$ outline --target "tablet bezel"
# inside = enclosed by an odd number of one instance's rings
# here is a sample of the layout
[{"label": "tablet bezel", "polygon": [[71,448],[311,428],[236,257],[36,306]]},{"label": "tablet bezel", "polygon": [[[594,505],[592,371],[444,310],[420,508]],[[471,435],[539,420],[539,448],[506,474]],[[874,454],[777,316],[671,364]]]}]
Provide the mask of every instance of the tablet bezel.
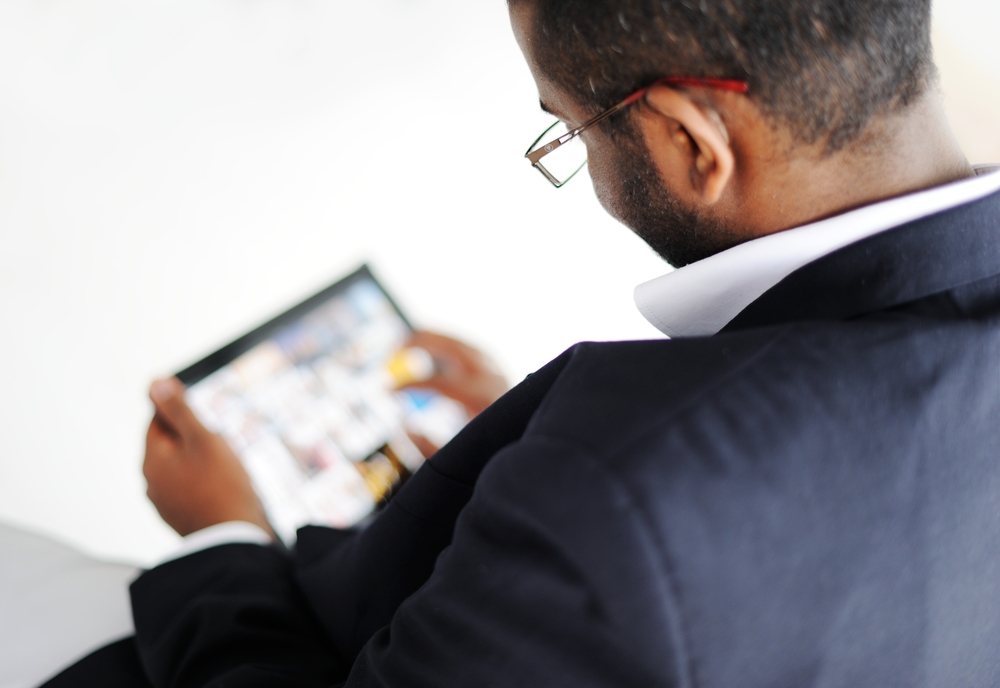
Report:
[{"label": "tablet bezel", "polygon": [[326,302],[342,293],[355,284],[363,280],[369,280],[376,285],[399,316],[410,332],[414,331],[412,324],[385,288],[375,277],[367,263],[364,263],[354,272],[268,321],[176,374],[177,378],[187,387],[195,384],[237,359],[237,358],[268,339],[278,331],[302,318]]}]

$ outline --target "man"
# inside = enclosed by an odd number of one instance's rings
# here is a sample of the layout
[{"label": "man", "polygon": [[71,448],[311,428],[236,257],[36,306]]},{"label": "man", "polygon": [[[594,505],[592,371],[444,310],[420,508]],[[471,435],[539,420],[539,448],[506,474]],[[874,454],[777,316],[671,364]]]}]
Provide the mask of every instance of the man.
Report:
[{"label": "man", "polygon": [[[191,550],[226,539],[144,573],[131,588],[137,637],[98,653],[52,682],[95,681],[172,686],[451,686],[506,685],[729,686],[996,685],[1000,679],[1000,577],[1000,428],[1000,175],[972,170],[954,142],[935,91],[929,39],[930,3],[923,0],[705,1],[669,0],[512,0],[511,21],[544,103],[571,131],[529,158],[557,185],[569,180],[549,160],[578,139],[586,145],[591,176],[604,207],[681,269],[636,290],[640,308],[672,341],[578,345],[490,406],[422,468],[367,530],[349,533],[305,528],[293,558],[266,545],[266,524],[236,459],[186,409],[176,382],[157,383],[146,463],[150,497],[166,520],[191,537]],[[215,535],[236,521],[245,535]]]}]

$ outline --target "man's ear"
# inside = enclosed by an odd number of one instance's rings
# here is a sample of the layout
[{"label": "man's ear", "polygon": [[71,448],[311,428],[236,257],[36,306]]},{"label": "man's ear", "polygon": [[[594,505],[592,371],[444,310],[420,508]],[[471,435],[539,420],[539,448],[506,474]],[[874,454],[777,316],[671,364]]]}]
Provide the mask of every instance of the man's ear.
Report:
[{"label": "man's ear", "polygon": [[[691,190],[710,206],[719,200],[731,179],[735,168],[735,156],[731,148],[728,133],[716,112],[703,110],[682,92],[663,85],[656,85],[647,92],[646,101],[651,108],[653,118],[661,121],[647,122],[647,144],[654,148],[651,152],[658,165],[684,165],[693,186]],[[667,145],[674,148],[668,155],[657,155],[668,151],[654,149]],[[682,170],[661,170],[668,178]]]}]

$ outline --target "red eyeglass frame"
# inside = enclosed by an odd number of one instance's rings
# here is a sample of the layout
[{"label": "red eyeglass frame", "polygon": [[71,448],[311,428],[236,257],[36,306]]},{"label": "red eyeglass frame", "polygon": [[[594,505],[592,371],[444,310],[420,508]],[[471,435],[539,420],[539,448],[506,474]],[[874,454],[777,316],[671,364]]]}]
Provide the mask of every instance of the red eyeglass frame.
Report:
[{"label": "red eyeglass frame", "polygon": [[562,186],[577,173],[561,182],[540,164],[541,159],[578,136],[586,130],[645,97],[649,90],[658,85],[681,86],[719,90],[745,94],[749,92],[749,83],[741,80],[673,76],[659,79],[652,84],[632,94],[620,103],[600,114],[573,130],[536,149],[538,142],[548,133],[548,129],[532,144],[525,156],[557,189]]}]

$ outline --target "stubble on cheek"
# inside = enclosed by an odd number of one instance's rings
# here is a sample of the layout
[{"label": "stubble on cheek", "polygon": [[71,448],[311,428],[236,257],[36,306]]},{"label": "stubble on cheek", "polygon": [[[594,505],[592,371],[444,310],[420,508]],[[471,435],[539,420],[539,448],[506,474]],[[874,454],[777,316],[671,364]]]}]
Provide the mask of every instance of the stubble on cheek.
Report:
[{"label": "stubble on cheek", "polygon": [[608,170],[606,165],[595,165],[593,161],[588,161],[588,167],[594,190],[599,202],[606,212],[619,222],[627,226],[623,195],[624,191],[616,170]]},{"label": "stubble on cheek", "polygon": [[608,213],[635,233],[669,264],[679,267],[695,262],[741,242],[722,222],[686,207],[664,182],[647,150],[637,141],[624,135],[617,137],[616,145],[603,148],[599,159],[591,162],[590,167],[595,191],[599,200]]},{"label": "stubble on cheek", "polygon": [[648,196],[640,179],[642,166],[636,163],[634,157],[642,152],[635,150],[635,142],[623,139],[622,134],[611,137],[605,135],[595,144],[589,145],[588,168],[596,195],[600,203],[607,213],[634,232],[639,233],[635,224],[637,212],[640,207],[648,204]]}]

